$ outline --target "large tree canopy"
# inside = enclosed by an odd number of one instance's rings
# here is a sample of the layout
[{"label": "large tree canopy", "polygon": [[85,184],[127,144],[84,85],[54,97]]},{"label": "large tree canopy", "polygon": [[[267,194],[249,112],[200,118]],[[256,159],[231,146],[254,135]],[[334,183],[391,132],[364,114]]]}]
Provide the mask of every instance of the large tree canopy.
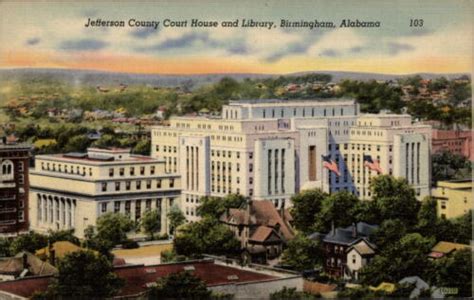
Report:
[{"label": "large tree canopy", "polygon": [[111,264],[105,256],[98,255],[91,251],[78,251],[67,254],[63,259],[59,260],[57,267],[59,272],[55,281],[50,285],[49,292],[52,297],[85,299],[98,298],[105,298],[115,296],[122,285],[123,287],[123,281],[113,272],[113,268]]}]

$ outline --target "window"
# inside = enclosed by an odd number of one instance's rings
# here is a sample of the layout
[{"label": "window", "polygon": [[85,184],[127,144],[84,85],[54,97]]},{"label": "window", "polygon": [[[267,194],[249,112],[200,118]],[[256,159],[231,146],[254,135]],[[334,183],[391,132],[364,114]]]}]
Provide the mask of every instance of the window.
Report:
[{"label": "window", "polygon": [[131,210],[131,201],[126,201],[125,204],[125,210],[126,214],[130,214]]},{"label": "window", "polygon": [[1,166],[2,174],[2,179],[5,180],[13,180],[14,178],[13,166],[13,162],[10,160],[6,160],[2,162],[2,168]]},{"label": "window", "polygon": [[109,168],[109,177],[113,177],[114,175],[114,169],[113,168]]},{"label": "window", "polygon": [[101,203],[101,212],[103,213],[107,212],[107,204],[108,204],[106,201],[105,203]]},{"label": "window", "polygon": [[130,190],[131,186],[131,182],[130,181],[126,181],[126,190]]},{"label": "window", "polygon": [[115,182],[115,191],[120,191],[120,182]]},{"label": "window", "polygon": [[138,220],[140,219],[141,215],[141,200],[136,200],[135,203],[135,219]]},{"label": "window", "polygon": [[170,179],[169,183],[169,187],[172,188],[174,188],[174,179]]},{"label": "window", "polygon": [[124,176],[125,169],[124,168],[120,168],[119,171],[120,176]]},{"label": "window", "polygon": [[145,173],[145,167],[143,166],[141,167],[140,168],[140,175],[144,175]]},{"label": "window", "polygon": [[104,181],[101,185],[102,189],[102,193],[103,192],[107,191],[107,183],[105,182]]},{"label": "window", "polygon": [[150,169],[150,175],[154,175],[155,173],[155,166],[151,166]]},{"label": "window", "polygon": [[139,180],[137,181],[136,182],[136,189],[139,190],[141,189],[141,181]]},{"label": "window", "polygon": [[134,176],[135,172],[135,171],[134,167],[131,167],[130,170],[130,175],[133,176]]},{"label": "window", "polygon": [[253,159],[253,152],[249,152],[249,159]]},{"label": "window", "polygon": [[115,213],[119,213],[120,211],[120,203],[119,201],[115,201],[114,204],[114,211]]},{"label": "window", "polygon": [[24,211],[19,211],[18,214],[18,221],[20,222],[24,222]]},{"label": "window", "polygon": [[156,186],[159,190],[162,186],[162,180],[161,179],[157,179],[157,186]]},{"label": "window", "polygon": [[146,187],[147,189],[151,189],[151,180],[147,180],[146,183]]},{"label": "window", "polygon": [[151,210],[151,199],[147,199],[146,202],[146,208],[147,210]]}]

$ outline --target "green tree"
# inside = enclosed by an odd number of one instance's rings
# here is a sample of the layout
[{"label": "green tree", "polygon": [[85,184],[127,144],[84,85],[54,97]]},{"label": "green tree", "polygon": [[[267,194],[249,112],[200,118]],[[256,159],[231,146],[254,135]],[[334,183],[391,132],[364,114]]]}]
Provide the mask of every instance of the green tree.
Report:
[{"label": "green tree", "polygon": [[297,300],[310,300],[318,298],[320,298],[316,296],[302,291],[297,291],[296,288],[288,288],[285,286],[280,290],[270,294],[270,299],[273,300],[290,300],[288,299]]},{"label": "green tree", "polygon": [[91,142],[86,135],[76,135],[74,136],[70,136],[69,135],[68,140],[63,149],[64,152],[83,152],[90,146]]},{"label": "green tree", "polygon": [[48,243],[48,237],[44,235],[31,231],[26,234],[20,235],[13,240],[10,245],[10,254],[15,255],[22,251],[27,251],[31,253],[35,253],[35,251],[40,249],[46,247]]},{"label": "green tree", "polygon": [[52,244],[58,241],[68,241],[74,244],[79,245],[80,245],[80,240],[75,236],[74,235],[74,229],[69,229],[71,230],[59,230],[55,231],[49,230],[48,233],[48,242]]},{"label": "green tree", "polygon": [[110,241],[114,245],[119,244],[126,240],[128,231],[129,232],[134,228],[134,224],[132,220],[127,216],[120,213],[107,213],[100,216],[97,220],[97,238],[100,240]]},{"label": "green tree", "polygon": [[334,193],[323,199],[322,203],[322,207],[320,211],[316,214],[316,223],[314,229],[319,232],[328,232],[331,228],[333,222],[335,227],[344,227],[349,225],[356,221],[354,213],[354,209],[359,201],[356,196],[346,191],[339,192]]},{"label": "green tree", "polygon": [[379,207],[382,220],[389,219],[399,219],[409,226],[412,226],[416,224],[419,207],[419,203],[416,198],[415,193],[413,189],[404,178],[397,178],[387,175],[381,175],[373,178],[371,185],[371,189],[373,192],[373,199]]},{"label": "green tree", "polygon": [[293,219],[293,223],[295,228],[300,231],[307,234],[311,233],[313,230],[313,226],[317,220],[317,214],[321,211],[322,207],[322,202],[329,195],[318,189],[311,190],[307,190],[303,191],[296,195],[291,198],[293,205],[291,212]]},{"label": "green tree", "polygon": [[222,198],[218,197],[202,197],[200,200],[200,204],[197,210],[197,214],[202,217],[210,217],[215,219],[219,219],[222,214],[228,209],[233,208],[237,208],[241,207],[246,204],[247,200],[244,196],[235,194],[231,194]]},{"label": "green tree", "polygon": [[426,255],[430,251],[434,244],[434,239],[426,238],[417,233],[411,233],[406,235],[398,241],[382,250],[370,263],[361,269],[361,281],[366,284],[377,285],[383,281],[396,282],[407,276],[419,276],[425,279],[432,271],[432,266]]},{"label": "green tree", "polygon": [[203,254],[226,255],[236,254],[240,249],[240,242],[235,237],[233,232],[224,225],[219,223],[217,220],[210,218],[204,218],[198,222],[189,223],[181,227],[174,240],[174,248],[177,254],[188,256],[199,256]]},{"label": "green tree", "polygon": [[152,241],[154,238],[154,234],[159,231],[161,230],[161,214],[156,210],[151,210],[146,212],[142,218],[141,223],[144,230],[147,234]]},{"label": "green tree", "polygon": [[66,298],[89,299],[106,298],[113,297],[125,283],[113,272],[113,267],[106,257],[101,255],[97,255],[90,251],[76,251],[68,254],[58,262],[58,275],[49,288],[49,293],[55,298]]},{"label": "green tree", "polygon": [[151,143],[151,141],[147,139],[145,139],[138,141],[138,143],[133,147],[133,151],[131,151],[135,154],[146,155],[150,155]]},{"label": "green tree", "polygon": [[169,220],[170,228],[170,233],[176,234],[176,229],[181,225],[185,223],[186,219],[184,215],[180,209],[176,206],[172,206],[167,216]]},{"label": "green tree", "polygon": [[437,204],[436,200],[430,197],[426,197],[423,201],[421,205],[420,209],[418,213],[418,223],[416,227],[417,231],[424,236],[436,236],[438,222],[437,213]]},{"label": "green tree", "polygon": [[210,299],[212,294],[211,290],[208,290],[206,284],[201,279],[186,271],[180,271],[182,272],[172,273],[157,280],[157,285],[150,290],[149,299]]},{"label": "green tree", "polygon": [[374,291],[370,290],[368,286],[360,286],[362,287],[352,288],[346,288],[338,293],[337,296],[338,299],[348,299],[352,300],[367,299],[385,299],[383,298],[387,296],[387,293],[383,291]]},{"label": "green tree", "polygon": [[383,221],[380,214],[380,209],[378,204],[374,201],[358,201],[358,202],[353,209],[353,215],[356,221],[359,222],[361,221],[370,224],[379,224]]},{"label": "green tree", "polygon": [[381,225],[376,231],[373,235],[373,241],[377,246],[379,251],[385,249],[389,246],[393,245],[398,242],[399,242],[402,237],[406,235],[407,231],[406,225],[402,221],[398,219],[389,219],[384,221],[383,221]]},{"label": "green tree", "polygon": [[10,251],[11,242],[8,238],[0,237],[0,257],[7,257],[11,256]]},{"label": "green tree", "polygon": [[462,250],[458,250],[452,255],[444,257],[435,261],[435,281],[437,286],[458,288],[459,293],[454,296],[470,297],[472,292],[472,254],[470,249],[464,249]]},{"label": "green tree", "polygon": [[118,138],[114,135],[104,134],[100,139],[95,141],[93,144],[94,147],[104,148],[113,147],[119,147],[122,145],[121,144]]},{"label": "green tree", "polygon": [[443,152],[432,155],[432,178],[433,182],[442,181],[440,180],[462,179],[469,176],[472,168],[471,164],[466,158],[462,156],[448,151]]},{"label": "green tree", "polygon": [[282,262],[292,267],[296,270],[300,271],[312,269],[316,266],[323,263],[322,259],[324,255],[322,247],[319,241],[311,240],[308,236],[301,234],[297,234],[294,239],[290,240],[287,245],[287,247],[284,251],[282,255]]}]

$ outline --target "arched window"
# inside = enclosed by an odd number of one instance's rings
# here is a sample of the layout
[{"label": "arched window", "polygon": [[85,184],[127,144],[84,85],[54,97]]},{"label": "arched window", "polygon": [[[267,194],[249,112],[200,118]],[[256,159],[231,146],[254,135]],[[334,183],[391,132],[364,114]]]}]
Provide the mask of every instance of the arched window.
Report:
[{"label": "arched window", "polygon": [[1,174],[2,180],[12,180],[14,177],[13,166],[14,168],[13,163],[11,160],[6,160],[2,162],[1,167]]}]

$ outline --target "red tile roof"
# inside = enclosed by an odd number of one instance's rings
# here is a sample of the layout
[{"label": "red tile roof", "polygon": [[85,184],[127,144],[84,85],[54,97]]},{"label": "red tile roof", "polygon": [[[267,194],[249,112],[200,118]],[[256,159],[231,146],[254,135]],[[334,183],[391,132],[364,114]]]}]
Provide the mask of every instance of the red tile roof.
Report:
[{"label": "red tile roof", "polygon": [[293,239],[294,234],[288,222],[293,219],[287,219],[288,212],[284,212],[284,219],[281,217],[280,212],[271,201],[267,200],[250,201],[250,208],[230,209],[229,212],[222,215],[220,219],[222,222],[239,225],[257,225],[266,226],[274,228],[278,223],[280,232],[286,241]]},{"label": "red tile roof", "polygon": [[264,226],[259,226],[255,231],[250,238],[250,240],[259,242],[263,242],[267,240],[267,239],[271,234],[271,233],[275,231],[272,228]]},{"label": "red tile roof", "polygon": [[[277,277],[264,274],[243,270],[239,268],[216,264],[209,259],[204,261],[196,261],[148,266],[140,265],[115,267],[115,273],[121,278],[125,280],[125,284],[117,296],[130,296],[139,294],[144,292],[148,289],[147,284],[156,282],[156,280],[169,274],[188,270],[204,281],[209,286],[237,283],[262,281],[274,279]],[[24,297],[29,298],[36,291],[45,291],[52,276],[47,277],[33,277],[12,281],[0,282],[0,290]]]},{"label": "red tile roof", "polygon": [[0,282],[0,291],[8,292],[9,293],[27,298],[30,298],[35,292],[44,291],[46,290],[52,277],[50,276],[43,277],[30,277],[9,281]]},{"label": "red tile roof", "polygon": [[195,270],[190,270],[194,275],[200,278],[209,286],[233,283],[252,282],[273,279],[276,277],[268,275],[247,271],[241,269],[215,264],[211,261],[201,261],[197,262],[166,264],[151,266],[136,266],[116,268],[115,272],[127,282],[118,295],[121,296],[134,295],[143,292],[146,288],[146,284],[155,282],[159,278],[169,274],[184,271],[189,268]]}]

